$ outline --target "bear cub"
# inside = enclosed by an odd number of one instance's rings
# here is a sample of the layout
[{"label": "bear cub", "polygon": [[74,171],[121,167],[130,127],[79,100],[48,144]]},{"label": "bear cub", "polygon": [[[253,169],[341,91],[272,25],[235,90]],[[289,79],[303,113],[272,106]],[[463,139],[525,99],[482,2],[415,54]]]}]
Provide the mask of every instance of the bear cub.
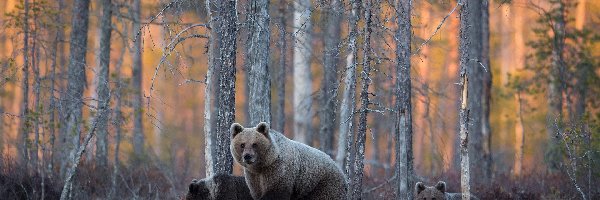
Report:
[{"label": "bear cub", "polygon": [[[415,193],[416,191],[415,198],[413,199],[420,200],[461,200],[462,198],[462,193],[446,193],[446,184],[444,181],[440,181],[434,186],[426,186],[421,182],[416,183],[415,188]],[[473,200],[478,200],[478,198],[471,194],[470,199]]]},{"label": "bear cub", "polygon": [[262,122],[253,128],[245,128],[237,123],[231,124],[231,152],[233,157],[243,168],[245,178],[251,194],[254,199],[321,199],[332,200],[345,199],[347,187],[346,179],[341,170],[329,156],[323,152],[304,144],[289,139],[279,132],[270,129],[268,123]]},{"label": "bear cub", "polygon": [[214,176],[199,180],[194,179],[190,184],[188,192],[185,199],[188,200],[252,200],[250,192],[246,184],[244,177],[240,176],[235,176],[227,174],[216,174]]}]

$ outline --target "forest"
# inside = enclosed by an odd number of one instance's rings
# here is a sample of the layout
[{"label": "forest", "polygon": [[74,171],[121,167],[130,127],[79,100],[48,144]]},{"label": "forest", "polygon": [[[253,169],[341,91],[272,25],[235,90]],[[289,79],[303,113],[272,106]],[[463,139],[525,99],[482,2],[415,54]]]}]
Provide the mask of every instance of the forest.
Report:
[{"label": "forest", "polygon": [[590,0],[166,0],[0,0],[0,199],[185,199],[192,181],[223,174],[244,175],[244,167],[233,160],[231,147],[235,123],[252,128],[263,122],[290,139],[313,147],[327,154],[343,174],[347,185],[345,199],[419,199],[420,185],[433,186],[443,180],[446,194],[459,192],[464,200],[474,196],[480,199],[600,199],[600,37],[600,1]]}]

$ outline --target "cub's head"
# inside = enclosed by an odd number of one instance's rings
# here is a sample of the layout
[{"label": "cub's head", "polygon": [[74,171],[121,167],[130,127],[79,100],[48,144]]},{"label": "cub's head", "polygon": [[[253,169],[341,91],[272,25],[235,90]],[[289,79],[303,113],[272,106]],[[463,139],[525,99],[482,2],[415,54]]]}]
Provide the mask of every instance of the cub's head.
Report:
[{"label": "cub's head", "polygon": [[186,196],[186,200],[207,200],[211,199],[211,196],[209,188],[206,180],[197,180],[195,179],[190,183],[188,192]]},{"label": "cub's head", "polygon": [[273,147],[269,132],[270,129],[268,123],[262,122],[253,128],[245,128],[237,123],[232,124],[230,129],[232,141],[231,142],[231,152],[235,160],[244,167],[249,168],[253,168],[268,165],[273,158]]},{"label": "cub's head", "polygon": [[415,193],[416,191],[415,198],[417,200],[443,200],[445,199],[446,183],[442,181],[440,181],[434,186],[426,186],[421,182],[416,183],[415,188]]}]

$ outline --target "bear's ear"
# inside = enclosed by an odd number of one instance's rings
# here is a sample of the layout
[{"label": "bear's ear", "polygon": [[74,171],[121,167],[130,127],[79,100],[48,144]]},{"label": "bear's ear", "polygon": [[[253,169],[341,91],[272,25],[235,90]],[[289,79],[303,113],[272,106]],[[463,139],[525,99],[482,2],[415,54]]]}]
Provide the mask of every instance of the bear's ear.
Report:
[{"label": "bear's ear", "polygon": [[424,190],[425,190],[425,185],[421,182],[417,182],[415,186],[416,193],[418,194]]},{"label": "bear's ear", "polygon": [[237,123],[233,123],[230,128],[232,138],[234,138],[236,135],[244,130],[244,127],[241,125]]},{"label": "bear's ear", "polygon": [[257,125],[256,130],[256,131],[264,135],[265,135],[265,137],[269,138],[269,130],[270,128],[268,123],[264,122],[261,122]]},{"label": "bear's ear", "polygon": [[435,188],[439,190],[440,192],[445,193],[446,187],[446,183],[444,181],[440,181],[436,184]]},{"label": "bear's ear", "polygon": [[187,192],[192,193],[197,193],[199,190],[199,185],[200,181],[196,179],[193,179],[189,186],[189,191]]}]

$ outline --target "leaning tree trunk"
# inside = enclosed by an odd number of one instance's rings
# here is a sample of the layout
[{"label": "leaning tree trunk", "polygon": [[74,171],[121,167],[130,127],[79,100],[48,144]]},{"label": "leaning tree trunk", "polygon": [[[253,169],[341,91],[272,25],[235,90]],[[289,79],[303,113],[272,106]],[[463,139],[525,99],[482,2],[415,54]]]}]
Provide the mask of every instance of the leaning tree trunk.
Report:
[{"label": "leaning tree trunk", "polygon": [[[479,103],[481,95],[481,74],[478,70],[483,70],[480,65],[481,49],[482,51],[481,40],[481,0],[464,0],[460,12],[460,44],[459,48],[460,60],[460,79],[461,90],[459,119],[460,133],[460,147],[461,169],[461,190],[463,200],[470,200],[470,161],[469,154],[470,148],[470,143],[482,143],[475,137],[469,137],[472,131],[480,132],[479,120],[481,115],[481,111]],[[478,120],[473,123],[472,120]],[[477,152],[481,152],[479,148]]]},{"label": "leaning tree trunk", "polygon": [[372,30],[372,4],[371,0],[366,0],[364,4],[364,11],[365,25],[363,34],[365,34],[363,50],[363,63],[361,75],[362,85],[360,96],[361,103],[359,113],[360,111],[358,122],[358,131],[356,135],[356,156],[354,160],[354,179],[352,189],[352,199],[362,199],[362,191],[364,167],[365,151],[367,127],[367,115],[369,111],[370,100],[369,97],[369,91],[371,67],[370,60],[371,44],[370,42]]},{"label": "leaning tree trunk", "polygon": [[353,152],[354,140],[354,121],[355,99],[356,78],[357,58],[358,58],[357,43],[358,30],[357,29],[359,17],[359,0],[350,0],[351,10],[348,18],[349,30],[348,48],[349,50],[346,61],[347,62],[346,73],[344,79],[344,83],[345,87],[343,93],[342,102],[340,108],[339,133],[338,142],[338,151],[336,156],[336,160],[338,164],[345,172],[349,186],[346,199],[351,199],[353,188],[353,176],[351,168],[353,161],[351,152]]},{"label": "leaning tree trunk", "polygon": [[135,158],[133,159],[141,159],[144,155],[144,134],[142,117],[143,119],[142,92],[142,53],[142,48],[141,21],[141,0],[133,0],[132,10],[133,16],[133,28],[132,33],[134,37],[133,51],[132,82],[133,99],[132,103],[133,109],[133,122],[134,126],[133,133],[133,147]]},{"label": "leaning tree trunk", "polygon": [[411,18],[412,0],[403,0],[398,2],[398,20],[397,22],[398,28],[395,35],[396,41],[396,85],[395,120],[395,139],[396,143],[395,147],[396,155],[396,176],[399,177],[396,181],[397,187],[397,199],[412,199],[413,193],[411,189],[414,181],[412,140],[413,134],[412,130],[411,81],[411,76],[410,72],[411,68],[410,62],[411,48]]},{"label": "leaning tree trunk", "polygon": [[312,32],[311,13],[312,9],[310,0],[298,0],[294,2],[294,14],[293,33],[295,37],[293,61],[294,85],[293,103],[294,113],[294,140],[310,145],[312,142],[310,136],[310,132],[312,117],[311,107],[312,103],[312,81],[310,64],[311,66],[312,48]]},{"label": "leaning tree trunk", "polygon": [[64,113],[66,114],[64,122],[66,123],[62,132],[61,144],[63,152],[61,168],[61,176],[64,175],[66,168],[71,166],[80,141],[82,116],[83,96],[84,87],[86,84],[85,67],[86,63],[87,41],[89,14],[89,10],[90,0],[76,0],[74,4],[72,22],[72,29],[70,41],[70,54],[68,70],[68,78],[67,91],[63,99],[66,105]]},{"label": "leaning tree trunk", "polygon": [[263,122],[271,123],[271,78],[269,71],[268,64],[270,60],[269,53],[270,25],[269,6],[269,0],[255,0],[249,2],[249,10],[247,15],[248,37],[245,56],[246,56],[245,63],[248,74],[249,83],[248,87],[249,93],[249,103],[248,107],[249,111],[250,124],[253,125]]},{"label": "leaning tree trunk", "polygon": [[236,38],[238,30],[237,23],[237,11],[236,7],[237,1],[221,1],[217,3],[217,16],[220,26],[217,33],[212,35],[218,35],[219,57],[220,67],[218,73],[218,91],[217,120],[214,145],[212,155],[213,159],[212,172],[216,174],[221,173],[232,174],[233,166],[233,160],[230,153],[230,134],[229,129],[235,118],[235,109],[236,53]]},{"label": "leaning tree trunk", "polygon": [[19,128],[19,133],[21,141],[19,147],[19,156],[21,163],[24,167],[28,165],[28,148],[27,142],[30,130],[28,121],[29,103],[29,44],[29,19],[29,0],[25,0],[24,3],[24,13],[25,11],[23,28],[24,34],[24,45],[23,54],[24,64],[22,69],[23,73],[21,88],[22,86],[22,102],[20,114],[21,116]]},{"label": "leaning tree trunk", "polygon": [[[109,92],[109,75],[111,31],[112,32],[111,22],[112,12],[112,4],[111,0],[102,0],[102,5],[101,30],[100,37],[100,53],[98,57],[99,63],[99,70],[96,75],[97,85],[96,91],[98,99],[98,109],[108,112],[108,108],[100,107],[103,105],[110,105]],[[108,116],[97,120],[98,125],[97,129],[96,160],[96,165],[102,169],[106,168],[108,164]]]},{"label": "leaning tree trunk", "polygon": [[320,145],[321,150],[332,156],[333,154],[333,148],[336,105],[337,99],[337,69],[339,49],[338,46],[340,39],[340,29],[342,10],[342,6],[340,0],[333,0],[330,5],[331,7],[326,11],[327,19],[326,27],[325,27],[327,34],[324,35],[325,51],[323,58],[324,62],[322,89],[320,119],[321,124],[319,133]]},{"label": "leaning tree trunk", "polygon": [[491,100],[492,78],[492,72],[490,64],[489,51],[490,47],[489,42],[490,29],[489,28],[489,1],[485,0],[481,2],[481,7],[482,35],[481,33],[482,41],[481,62],[485,67],[482,73],[483,89],[481,99],[482,112],[481,113],[481,130],[483,154],[482,167],[483,165],[482,174],[483,182],[487,183],[491,182],[492,174],[492,158],[491,145],[492,139],[490,123],[490,108]]}]

